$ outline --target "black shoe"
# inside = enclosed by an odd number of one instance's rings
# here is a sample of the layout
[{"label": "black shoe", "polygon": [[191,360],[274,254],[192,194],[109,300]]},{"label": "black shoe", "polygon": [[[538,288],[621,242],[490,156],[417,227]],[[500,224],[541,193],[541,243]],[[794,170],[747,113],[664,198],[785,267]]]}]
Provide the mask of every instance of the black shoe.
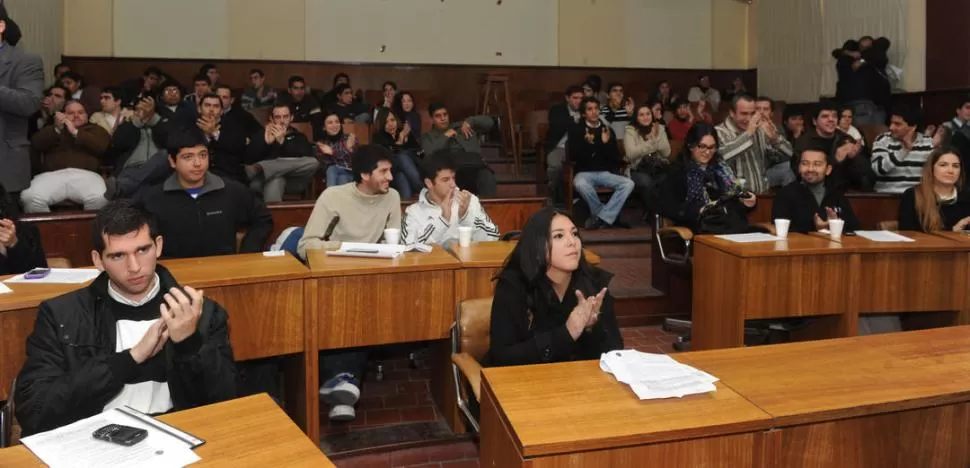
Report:
[{"label": "black shoe", "polygon": [[613,224],[609,225],[613,228],[631,229],[631,225],[620,219],[616,219]]},{"label": "black shoe", "polygon": [[590,216],[586,221],[584,226],[586,230],[597,230],[603,227],[609,226],[610,225],[596,216]]}]

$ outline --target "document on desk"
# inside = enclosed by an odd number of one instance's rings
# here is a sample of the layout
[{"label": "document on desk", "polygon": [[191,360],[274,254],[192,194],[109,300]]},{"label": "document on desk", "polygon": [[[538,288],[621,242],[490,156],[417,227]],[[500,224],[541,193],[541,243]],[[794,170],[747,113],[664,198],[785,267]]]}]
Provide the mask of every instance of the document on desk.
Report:
[{"label": "document on desk", "polygon": [[737,243],[746,243],[769,242],[780,241],[785,239],[765,233],[747,233],[745,234],[738,234],[720,235],[714,236],[717,238]]},{"label": "document on desk", "polygon": [[601,357],[600,366],[602,370],[613,375],[619,381],[629,385],[640,400],[653,399],[679,398],[688,395],[712,392],[717,390],[714,384],[718,379],[716,377],[679,362],[667,355],[644,353],[634,350],[605,352]]},{"label": "document on desk", "polygon": [[[21,442],[43,462],[52,468],[67,467],[77,468],[142,467],[160,468],[167,467],[180,467],[202,460],[192,450],[187,442],[130,416],[118,410],[111,410],[57,429],[23,438]],[[95,439],[92,434],[98,429],[109,424],[117,424],[146,429],[149,434],[146,439],[130,447],[120,445]]]},{"label": "document on desk", "polygon": [[342,242],[340,248],[334,251],[326,251],[326,255],[337,256],[368,257],[373,258],[396,258],[405,252],[410,251],[415,251],[428,253],[432,251],[431,246],[423,244],[399,245],[360,243]]},{"label": "document on desk", "polygon": [[49,274],[43,278],[33,279],[25,279],[23,274],[18,275],[4,281],[10,283],[58,284],[78,284],[85,283],[94,279],[100,274],[99,270],[91,268],[90,269],[52,268]]},{"label": "document on desk", "polygon": [[878,230],[876,231],[855,231],[855,234],[863,238],[876,242],[915,242],[915,240],[891,231],[883,230]]},{"label": "document on desk", "polygon": [[5,283],[0,282],[0,294],[4,294],[11,293],[14,291],[4,284]]}]

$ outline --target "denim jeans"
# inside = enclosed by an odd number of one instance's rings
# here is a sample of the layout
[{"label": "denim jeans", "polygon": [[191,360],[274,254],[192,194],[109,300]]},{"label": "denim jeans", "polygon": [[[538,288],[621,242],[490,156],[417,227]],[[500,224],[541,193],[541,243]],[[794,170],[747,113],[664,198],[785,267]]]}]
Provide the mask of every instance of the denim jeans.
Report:
[{"label": "denim jeans", "polygon": [[393,182],[395,187],[399,193],[402,200],[411,198],[415,191],[419,191],[422,186],[422,179],[416,163],[415,158],[411,152],[407,151],[400,151],[395,154],[394,165],[394,178]]},{"label": "denim jeans", "polygon": [[335,186],[353,182],[354,178],[351,170],[336,165],[330,165],[326,171],[326,183],[327,187]]},{"label": "denim jeans", "polygon": [[[605,171],[589,171],[578,173],[574,176],[573,183],[575,191],[588,204],[591,216],[596,216],[603,221],[612,225],[618,217],[627,199],[634,189],[635,185],[633,181],[628,178]],[[614,191],[606,205],[602,205],[596,192],[596,188],[610,188]]]}]

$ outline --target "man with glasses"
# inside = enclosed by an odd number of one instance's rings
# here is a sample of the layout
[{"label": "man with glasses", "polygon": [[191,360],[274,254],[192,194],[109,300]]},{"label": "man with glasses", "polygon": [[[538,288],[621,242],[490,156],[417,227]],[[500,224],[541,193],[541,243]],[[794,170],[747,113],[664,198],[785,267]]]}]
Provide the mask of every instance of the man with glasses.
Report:
[{"label": "man with glasses", "polygon": [[852,232],[859,229],[858,221],[852,210],[851,205],[841,191],[826,186],[826,177],[831,174],[833,167],[832,157],[827,153],[828,147],[820,142],[803,148],[798,155],[799,182],[790,184],[781,189],[776,196],[772,211],[772,219],[790,219],[790,232],[806,233],[828,228],[829,219],[841,219],[845,221],[844,232]]},{"label": "man with glasses", "polygon": [[250,187],[262,193],[266,202],[281,202],[286,188],[289,184],[297,192],[304,188],[320,164],[314,156],[313,146],[302,133],[291,126],[293,118],[290,108],[286,105],[276,104],[271,110],[270,120],[264,130],[251,136],[246,161],[245,170],[250,180]]}]

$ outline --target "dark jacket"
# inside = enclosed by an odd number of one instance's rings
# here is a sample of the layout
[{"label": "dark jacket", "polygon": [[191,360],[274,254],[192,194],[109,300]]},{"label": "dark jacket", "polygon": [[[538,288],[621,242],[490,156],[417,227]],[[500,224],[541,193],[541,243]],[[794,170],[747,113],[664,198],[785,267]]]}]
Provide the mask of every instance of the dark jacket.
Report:
[{"label": "dark jacket", "polygon": [[567,319],[578,302],[574,291],[579,288],[587,295],[597,293],[609,284],[613,274],[595,267],[589,267],[589,276],[580,270],[575,271],[561,303],[553,290],[551,282],[542,274],[537,286],[530,286],[527,279],[518,271],[510,269],[503,270],[498,276],[491,313],[490,348],[485,360],[485,366],[507,366],[594,359],[598,359],[602,353],[623,348],[623,343],[614,312],[614,300],[608,291],[600,310],[599,320],[592,329],[583,333],[578,340],[573,340],[566,326]]},{"label": "dark jacket", "polygon": [[[129,120],[119,125],[115,131],[105,162],[113,166],[116,174],[123,169],[138,147],[143,138],[150,138],[157,150],[166,148],[169,131],[170,121],[159,114],[156,114],[157,119],[153,117],[149,123],[137,125],[133,120]],[[138,155],[147,161],[153,154]],[[142,149],[148,150],[148,145],[143,145]]]},{"label": "dark jacket", "polygon": [[[567,154],[569,159],[574,165],[574,173],[594,171],[619,172],[621,165],[621,158],[617,143],[616,136],[608,125],[602,124],[597,128],[588,127],[584,119],[570,126],[567,144]],[[605,144],[602,140],[601,133],[604,129],[609,132],[609,140]],[[586,138],[587,133],[593,133],[592,143],[588,142]]]},{"label": "dark jacket", "polygon": [[814,216],[817,214],[823,220],[827,219],[826,207],[836,210],[840,218],[845,222],[842,232],[853,232],[860,229],[859,223],[847,198],[840,192],[827,187],[821,205],[816,203],[813,193],[804,183],[796,182],[786,186],[777,193],[772,208],[772,219],[787,219],[791,221],[789,232],[804,233],[816,231]]},{"label": "dark jacket", "polygon": [[14,221],[18,242],[12,249],[7,249],[6,255],[0,254],[0,275],[18,274],[26,272],[34,268],[42,268],[47,267],[46,257],[42,245],[40,233],[33,224],[20,221]]},{"label": "dark jacket", "polygon": [[164,241],[163,256],[167,258],[187,258],[234,254],[236,250],[236,232],[243,229],[247,231],[240,247],[239,252],[262,252],[273,227],[273,219],[262,199],[242,184],[231,180],[225,180],[211,172],[206,174],[202,191],[195,200],[180,186],[175,173],[161,185],[148,189],[139,201],[156,217]]},{"label": "dark jacket", "polygon": [[210,154],[210,170],[218,175],[229,178],[242,183],[249,182],[241,163],[246,157],[246,142],[247,134],[243,123],[240,119],[223,117],[220,124],[219,138],[212,140],[207,144]]},{"label": "dark jacket", "polygon": [[238,105],[236,105],[225,111],[221,118],[235,121],[234,124],[242,128],[245,135],[250,135],[264,128],[263,124],[259,122],[253,114]]},{"label": "dark jacket", "polygon": [[308,94],[299,102],[295,102],[289,93],[283,92],[277,97],[276,104],[282,104],[289,105],[293,113],[293,123],[304,123],[309,122],[313,124],[313,129],[323,125],[322,106],[314,97]]},{"label": "dark jacket", "polygon": [[292,127],[289,127],[282,143],[278,143],[274,140],[272,144],[266,143],[265,136],[265,131],[259,131],[253,134],[250,138],[250,143],[247,150],[246,164],[254,164],[262,161],[283,158],[313,157],[315,153],[315,149],[304,134]]},{"label": "dark jacket", "polygon": [[[916,202],[915,191],[918,186],[907,189],[903,194],[900,201],[898,219],[898,226],[899,230],[917,231],[923,231],[918,214],[916,210]],[[943,224],[943,230],[950,230],[963,218],[970,216],[970,191],[964,191],[959,193],[955,202],[948,204],[943,204],[939,205],[940,214]]]},{"label": "dark jacket", "polygon": [[561,140],[568,132],[571,126],[576,123],[569,111],[567,103],[562,102],[552,105],[548,114],[548,129],[544,145],[546,153],[553,151]]},{"label": "dark jacket", "polygon": [[818,134],[816,130],[808,128],[794,144],[794,156],[791,160],[791,166],[794,173],[798,174],[799,155],[803,149],[810,146],[815,147],[819,145],[828,149],[827,155],[832,164],[832,172],[826,179],[827,187],[844,192],[852,190],[866,192],[872,192],[875,182],[875,176],[872,170],[867,146],[863,146],[858,155],[854,159],[847,158],[839,163],[835,157],[837,149],[847,141],[853,141],[848,134],[837,130],[832,137],[826,138]]},{"label": "dark jacket", "polygon": [[421,151],[420,145],[412,133],[409,133],[403,144],[397,144],[397,138],[400,133],[399,131],[396,135],[392,135],[382,130],[378,130],[371,136],[371,143],[385,147],[396,153],[402,151],[409,151],[416,154]]},{"label": "dark jacket", "polygon": [[[107,292],[108,276],[103,272],[91,285],[41,303],[33,331],[26,343],[26,361],[18,376],[15,392],[16,414],[25,436],[59,427],[102,412],[105,405],[119,393],[126,382],[124,376],[135,364],[128,350],[116,352],[116,322],[110,309],[111,299]],[[167,381],[175,411],[236,398],[237,376],[229,335],[227,313],[218,303],[206,298],[196,334],[177,344],[170,341],[163,348]],[[180,286],[164,267],[155,266],[163,291]]]},{"label": "dark jacket", "polygon": [[[667,176],[661,184],[660,195],[660,213],[665,217],[673,221],[676,225],[686,227],[697,233],[702,233],[700,226],[700,217],[703,204],[696,201],[688,200],[687,173],[687,164],[681,160],[671,165]],[[750,210],[739,199],[730,199],[719,203],[726,211],[726,216],[730,218],[730,226],[748,226],[747,214]],[[719,200],[727,191],[720,180],[708,180],[706,184],[712,188],[709,193],[711,200]]]}]

